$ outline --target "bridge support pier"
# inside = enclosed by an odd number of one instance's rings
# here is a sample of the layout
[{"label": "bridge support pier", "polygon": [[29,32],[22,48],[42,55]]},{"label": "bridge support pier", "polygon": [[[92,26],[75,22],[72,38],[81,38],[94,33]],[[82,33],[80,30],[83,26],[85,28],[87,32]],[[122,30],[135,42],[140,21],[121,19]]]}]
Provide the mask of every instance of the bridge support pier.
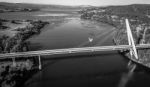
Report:
[{"label": "bridge support pier", "polygon": [[16,67],[16,62],[14,56],[12,59],[12,66],[15,67]]},{"label": "bridge support pier", "polygon": [[38,58],[39,64],[39,70],[43,69],[42,68],[41,61],[41,56],[39,54]]}]

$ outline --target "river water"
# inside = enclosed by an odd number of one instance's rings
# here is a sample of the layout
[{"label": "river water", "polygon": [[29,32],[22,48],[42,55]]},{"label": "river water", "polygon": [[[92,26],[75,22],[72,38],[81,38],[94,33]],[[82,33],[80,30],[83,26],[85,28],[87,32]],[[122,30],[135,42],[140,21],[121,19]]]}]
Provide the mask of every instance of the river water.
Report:
[{"label": "river water", "polygon": [[[42,87],[40,86],[47,87],[58,87],[62,86],[67,87],[71,87],[84,86],[91,87],[95,86],[104,87],[142,87],[140,86],[146,87],[150,86],[149,82],[150,78],[148,71],[145,71],[142,66],[142,68],[139,68],[139,65],[133,64],[135,63],[130,63],[128,59],[117,52],[116,51],[112,52],[105,52],[85,53],[81,55],[76,55],[78,56],[72,55],[67,56],[65,55],[61,55],[61,59],[47,59],[49,57],[47,56],[43,56],[47,58],[42,60],[42,70],[33,75],[29,80],[25,82],[24,87]],[[26,40],[30,42],[30,50],[42,50],[51,49],[79,47],[100,46],[113,45],[113,43],[112,39],[115,33],[115,28],[109,25],[102,23],[93,21],[85,20],[81,20],[77,14],[69,13],[52,12],[42,12],[24,13],[24,14],[20,12],[21,13],[11,13],[11,15],[6,13],[0,14],[0,18],[1,17],[9,19],[38,19],[53,22],[46,26],[45,26],[40,34],[32,37],[32,38]],[[54,58],[57,56],[48,56],[50,57]],[[58,15],[61,14],[60,16]]]}]

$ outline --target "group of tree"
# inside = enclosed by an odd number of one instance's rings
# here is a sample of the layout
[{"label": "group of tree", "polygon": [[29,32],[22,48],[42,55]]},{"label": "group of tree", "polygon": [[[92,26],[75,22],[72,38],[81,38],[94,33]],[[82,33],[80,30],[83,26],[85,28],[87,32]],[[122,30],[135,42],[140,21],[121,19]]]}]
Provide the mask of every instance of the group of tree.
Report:
[{"label": "group of tree", "polygon": [[41,30],[48,22],[36,21],[32,21],[29,23],[33,26],[26,26],[25,28],[21,28],[17,29],[18,33],[16,34],[14,35],[16,36],[10,37],[4,35],[0,37],[0,52],[6,53],[11,52],[17,52],[28,51],[28,48],[29,42],[26,41],[27,39],[36,34],[39,34]]}]

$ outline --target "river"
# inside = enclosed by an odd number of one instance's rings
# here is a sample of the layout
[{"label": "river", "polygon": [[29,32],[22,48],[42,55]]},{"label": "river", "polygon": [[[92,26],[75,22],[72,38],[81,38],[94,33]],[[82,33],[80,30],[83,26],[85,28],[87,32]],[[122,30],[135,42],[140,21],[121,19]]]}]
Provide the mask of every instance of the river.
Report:
[{"label": "river", "polygon": [[[61,56],[64,58],[59,60],[57,59],[49,60],[51,59],[43,59],[42,62],[42,70],[33,75],[29,80],[25,82],[24,87],[42,87],[40,86],[47,87],[58,87],[62,86],[67,87],[67,86],[71,87],[84,86],[91,87],[95,86],[108,87],[141,87],[141,86],[145,87],[144,85],[150,85],[148,81],[150,80],[150,76],[148,72],[144,71],[143,67],[139,69],[139,64],[138,66],[132,63],[130,64],[128,59],[120,54],[116,51],[112,52],[100,52],[84,54],[75,56],[76,55],[65,56],[67,55]],[[1,17],[9,19],[36,19],[49,21],[54,23],[52,23],[44,27],[42,31],[39,35],[34,36],[27,40],[28,41],[30,42],[30,50],[38,50],[55,49],[66,48],[79,47],[100,46],[113,45],[113,43],[112,39],[115,33],[115,29],[114,27],[107,24],[102,23],[88,20],[84,20],[80,19],[78,14],[71,13],[49,12],[31,12],[29,13],[17,12],[15,13],[9,13],[11,14],[4,13],[0,14],[0,18]],[[56,56],[51,56],[54,57]]]}]

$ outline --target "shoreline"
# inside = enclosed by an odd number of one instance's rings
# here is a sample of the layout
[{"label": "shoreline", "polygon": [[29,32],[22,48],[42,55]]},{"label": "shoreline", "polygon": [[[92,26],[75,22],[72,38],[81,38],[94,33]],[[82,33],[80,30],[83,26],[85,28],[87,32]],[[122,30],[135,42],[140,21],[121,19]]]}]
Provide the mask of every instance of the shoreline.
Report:
[{"label": "shoreline", "polygon": [[[35,67],[37,61],[33,58],[31,59],[26,59],[18,60],[16,57],[16,60],[12,59],[6,60],[1,61],[0,63],[0,67],[2,71],[0,72],[1,78],[0,76],[0,81],[1,87],[7,87],[5,86],[13,87],[20,86],[31,76],[38,71],[37,70]],[[45,27],[48,23],[49,25],[49,22],[39,21],[41,20],[36,21],[32,20],[28,20],[24,21],[20,20],[11,20],[16,24],[14,25],[18,25],[24,22],[28,22],[29,24],[24,27],[20,28],[17,28],[12,31],[14,31],[18,32],[13,36],[11,37],[4,35],[0,37],[0,53],[17,52],[29,51],[28,50],[28,44],[29,44],[26,40],[35,35],[40,33],[44,26]],[[22,79],[21,81],[18,79]]]},{"label": "shoreline", "polygon": [[[20,27],[15,27],[17,28],[12,30],[16,32],[14,35],[15,36],[10,37],[6,35],[2,35],[1,38],[1,40],[2,38],[1,43],[4,41],[5,43],[2,44],[4,45],[0,47],[1,48],[0,52],[4,53],[11,52],[27,51],[27,47],[26,50],[22,50],[25,49],[23,45],[26,44],[26,40],[35,35],[40,33],[42,28],[46,25],[50,23],[48,22],[40,21],[39,19],[38,21],[28,20],[24,21],[12,20],[16,23],[14,24],[15,23],[11,24],[13,23],[9,24],[13,26],[14,25],[12,24],[17,25]],[[26,25],[24,24],[23,27],[21,27],[19,26],[21,23],[26,23]]]}]

